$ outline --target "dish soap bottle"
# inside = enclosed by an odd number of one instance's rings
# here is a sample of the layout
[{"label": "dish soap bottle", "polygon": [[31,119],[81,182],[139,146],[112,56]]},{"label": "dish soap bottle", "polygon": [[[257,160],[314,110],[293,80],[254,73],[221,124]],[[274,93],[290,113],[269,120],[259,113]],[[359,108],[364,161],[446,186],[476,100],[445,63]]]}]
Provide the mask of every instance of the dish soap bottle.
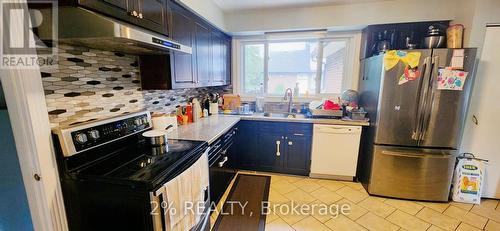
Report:
[{"label": "dish soap bottle", "polygon": [[258,95],[256,96],[256,100],[255,104],[256,108],[256,111],[260,113],[264,112],[264,90],[263,83],[261,83],[260,86],[260,91]]},{"label": "dish soap bottle", "polygon": [[300,82],[296,82],[296,84],[294,88],[294,94],[292,94],[296,97],[298,97],[300,92],[299,83]]}]

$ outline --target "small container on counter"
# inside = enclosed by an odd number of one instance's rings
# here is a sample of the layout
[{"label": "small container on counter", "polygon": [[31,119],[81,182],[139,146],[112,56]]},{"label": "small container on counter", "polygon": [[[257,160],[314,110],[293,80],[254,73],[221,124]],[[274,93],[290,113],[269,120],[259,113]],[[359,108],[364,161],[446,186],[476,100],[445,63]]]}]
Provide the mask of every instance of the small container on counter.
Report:
[{"label": "small container on counter", "polygon": [[360,121],[366,120],[365,119],[367,112],[362,108],[358,109],[352,109],[349,114],[350,114],[350,118],[353,120]]},{"label": "small container on counter", "polygon": [[447,48],[462,48],[463,44],[463,38],[464,26],[460,24],[456,24],[454,25],[450,25],[447,29],[446,31],[447,35]]},{"label": "small container on counter", "polygon": [[191,123],[193,122],[193,108],[191,104],[188,104],[186,107],[186,114],[188,118],[188,122]]},{"label": "small container on counter", "polygon": [[209,112],[212,115],[218,115],[219,113],[219,107],[218,103],[210,103]]},{"label": "small container on counter", "polygon": [[165,130],[168,128],[172,128],[176,129],[177,127],[177,120],[175,116],[176,115],[168,115],[161,113],[163,114],[156,114],[152,116],[153,129],[161,130]]}]

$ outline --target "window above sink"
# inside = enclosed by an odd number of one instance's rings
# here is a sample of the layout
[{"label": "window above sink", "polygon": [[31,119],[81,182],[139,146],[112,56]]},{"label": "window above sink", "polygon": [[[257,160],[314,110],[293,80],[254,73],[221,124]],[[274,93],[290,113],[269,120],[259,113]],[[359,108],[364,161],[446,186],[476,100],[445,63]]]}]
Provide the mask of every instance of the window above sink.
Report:
[{"label": "window above sink", "polygon": [[313,32],[309,33],[289,33],[276,35],[268,34],[261,36],[247,36],[235,38],[235,71],[234,88],[235,92],[245,98],[250,100],[256,96],[265,96],[267,100],[272,101],[279,100],[287,88],[298,89],[300,95],[293,97],[300,101],[306,98],[310,99],[339,96],[344,90],[357,88],[359,62],[360,32],[326,32],[320,33]]}]

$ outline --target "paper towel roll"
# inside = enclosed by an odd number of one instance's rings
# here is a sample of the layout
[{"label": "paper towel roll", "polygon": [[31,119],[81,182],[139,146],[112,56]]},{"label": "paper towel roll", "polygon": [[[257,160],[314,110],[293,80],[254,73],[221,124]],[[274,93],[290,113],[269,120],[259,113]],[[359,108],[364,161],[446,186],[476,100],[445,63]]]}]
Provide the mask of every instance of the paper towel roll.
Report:
[{"label": "paper towel roll", "polygon": [[152,119],[153,125],[153,129],[157,130],[164,130],[170,125],[172,125],[175,130],[177,127],[177,122],[176,117],[165,115],[166,116],[162,116],[154,117]]}]

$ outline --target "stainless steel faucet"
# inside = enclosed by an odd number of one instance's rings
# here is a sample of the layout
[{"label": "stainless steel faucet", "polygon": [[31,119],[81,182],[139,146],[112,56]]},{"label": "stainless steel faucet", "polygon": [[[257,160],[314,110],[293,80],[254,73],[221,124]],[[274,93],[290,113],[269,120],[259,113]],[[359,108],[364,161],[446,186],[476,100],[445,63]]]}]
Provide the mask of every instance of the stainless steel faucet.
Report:
[{"label": "stainless steel faucet", "polygon": [[288,109],[288,113],[291,114],[292,112],[292,104],[293,96],[293,92],[291,88],[287,88],[285,91],[284,100],[289,100]]}]

